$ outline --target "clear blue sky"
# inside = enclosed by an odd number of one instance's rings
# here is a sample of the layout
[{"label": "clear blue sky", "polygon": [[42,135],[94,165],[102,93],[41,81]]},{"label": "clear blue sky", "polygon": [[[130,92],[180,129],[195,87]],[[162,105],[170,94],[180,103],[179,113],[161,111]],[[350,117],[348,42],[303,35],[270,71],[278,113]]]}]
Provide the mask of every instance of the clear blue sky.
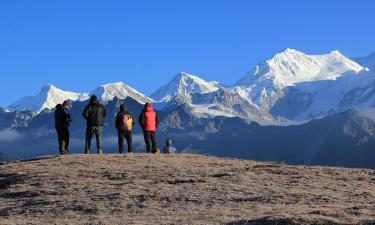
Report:
[{"label": "clear blue sky", "polygon": [[179,71],[185,71],[202,77],[207,80],[217,80],[226,84],[232,84],[261,61],[270,57],[275,53],[288,47],[293,48],[309,53],[325,53],[335,49],[351,57],[364,56],[375,50],[375,1],[369,0],[211,0],[144,0],[124,1],[66,0],[60,1],[44,0],[1,0],[0,5],[0,106],[4,106],[23,96],[36,94],[42,85],[51,83],[63,89],[75,91],[90,91],[100,84],[117,81],[122,81],[149,95],[166,82]]}]

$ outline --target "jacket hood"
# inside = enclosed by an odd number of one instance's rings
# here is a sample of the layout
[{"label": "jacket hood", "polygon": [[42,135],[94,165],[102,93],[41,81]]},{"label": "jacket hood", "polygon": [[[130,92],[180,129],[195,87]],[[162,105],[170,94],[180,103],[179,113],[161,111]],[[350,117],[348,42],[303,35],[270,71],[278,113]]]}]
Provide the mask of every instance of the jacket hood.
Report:
[{"label": "jacket hood", "polygon": [[154,110],[149,102],[148,101],[145,105],[145,111],[153,111]]},{"label": "jacket hood", "polygon": [[145,111],[153,111],[153,109],[151,105],[152,104],[147,104],[145,107]]},{"label": "jacket hood", "polygon": [[90,104],[93,105],[100,104],[98,100],[97,100],[90,101]]}]

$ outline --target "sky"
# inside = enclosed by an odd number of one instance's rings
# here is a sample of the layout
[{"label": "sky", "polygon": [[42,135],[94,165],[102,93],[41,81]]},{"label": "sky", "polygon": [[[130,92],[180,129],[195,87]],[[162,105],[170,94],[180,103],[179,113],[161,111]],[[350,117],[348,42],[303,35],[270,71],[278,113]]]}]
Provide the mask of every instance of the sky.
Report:
[{"label": "sky", "polygon": [[131,1],[99,0],[66,0],[62,1],[40,0],[1,0],[0,5],[0,106],[5,106],[24,96],[36,95],[44,84],[52,84],[64,90],[80,92],[90,92],[100,85],[111,82],[122,81],[144,93],[150,95],[158,88],[168,82],[177,72],[182,71],[196,75],[206,80],[216,80],[227,85],[233,84],[260,62],[272,57],[276,53],[286,48],[293,48],[309,54],[324,54],[336,49],[350,57],[365,56],[375,51],[375,1],[369,0],[187,0],[137,0]]}]

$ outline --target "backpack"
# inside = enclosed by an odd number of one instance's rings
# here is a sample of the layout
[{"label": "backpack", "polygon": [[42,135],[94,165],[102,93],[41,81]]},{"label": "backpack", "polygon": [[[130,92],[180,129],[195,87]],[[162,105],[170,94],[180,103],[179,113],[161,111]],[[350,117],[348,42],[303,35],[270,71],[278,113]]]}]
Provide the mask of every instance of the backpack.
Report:
[{"label": "backpack", "polygon": [[122,120],[120,122],[120,127],[119,125],[120,130],[125,131],[130,131],[132,130],[133,122],[133,118],[128,114],[126,114],[122,116]]}]

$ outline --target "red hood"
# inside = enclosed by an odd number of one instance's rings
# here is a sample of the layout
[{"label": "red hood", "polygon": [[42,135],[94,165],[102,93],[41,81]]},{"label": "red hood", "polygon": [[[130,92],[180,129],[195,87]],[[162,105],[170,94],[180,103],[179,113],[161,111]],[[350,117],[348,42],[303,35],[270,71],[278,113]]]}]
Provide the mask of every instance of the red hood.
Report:
[{"label": "red hood", "polygon": [[147,105],[145,108],[146,111],[153,111],[153,109],[151,105]]}]

